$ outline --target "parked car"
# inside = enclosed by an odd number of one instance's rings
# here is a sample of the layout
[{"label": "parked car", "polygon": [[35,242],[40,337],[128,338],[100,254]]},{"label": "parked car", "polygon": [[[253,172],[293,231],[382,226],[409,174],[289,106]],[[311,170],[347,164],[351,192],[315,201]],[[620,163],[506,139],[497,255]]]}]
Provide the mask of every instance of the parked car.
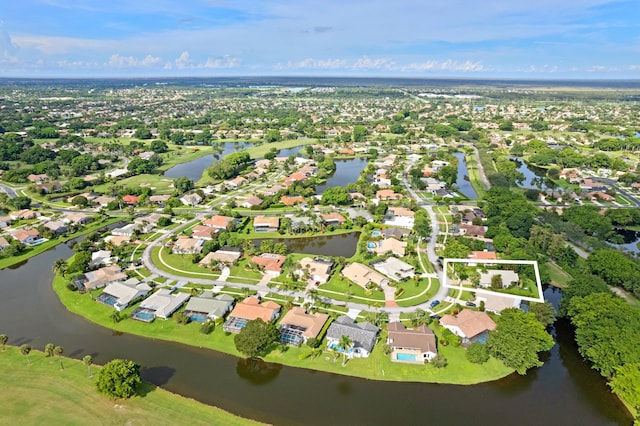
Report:
[{"label": "parked car", "polygon": [[430,308],[433,308],[439,304],[440,304],[440,301],[436,299],[437,300],[433,300],[430,304]]},{"label": "parked car", "polygon": [[471,302],[467,302],[464,304],[468,307],[476,307],[477,305],[475,303]]}]

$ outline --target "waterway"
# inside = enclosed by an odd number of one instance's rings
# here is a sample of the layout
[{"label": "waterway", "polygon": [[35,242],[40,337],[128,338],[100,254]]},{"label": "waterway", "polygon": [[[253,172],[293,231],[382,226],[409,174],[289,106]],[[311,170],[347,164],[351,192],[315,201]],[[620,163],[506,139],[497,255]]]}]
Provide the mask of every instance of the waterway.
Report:
[{"label": "waterway", "polygon": [[615,229],[617,234],[623,237],[624,242],[620,244],[610,244],[619,250],[637,255],[640,254],[640,232],[635,231],[626,229]]},{"label": "waterway", "polygon": [[515,162],[517,166],[517,171],[521,173],[525,178],[517,182],[517,185],[522,188],[544,190],[548,189],[548,187],[545,183],[545,173],[544,169],[540,169],[532,166],[528,166],[524,161],[515,157],[511,157],[511,160]]},{"label": "waterway", "polygon": [[368,163],[368,159],[364,158],[353,158],[355,159],[339,160],[335,160],[336,170],[327,179],[325,183],[316,187],[316,194],[321,195],[326,189],[338,186],[343,187],[356,181],[361,173],[366,167]]},{"label": "waterway", "polygon": [[[545,357],[545,365],[524,376],[513,375],[498,381],[472,386],[461,386],[373,381],[326,373],[243,360],[208,350],[118,333],[91,323],[65,309],[51,288],[53,261],[72,255],[70,248],[64,244],[29,260],[15,269],[0,270],[0,332],[8,334],[11,345],[27,343],[40,350],[48,341],[63,347],[67,355],[78,358],[90,353],[100,365],[114,358],[132,359],[141,364],[143,378],[172,391],[244,416],[275,424],[293,425],[358,424],[429,424],[526,425],[630,425],[632,420],[620,402],[613,396],[602,378],[578,356],[569,324],[560,321],[554,330],[558,343]],[[556,304],[560,296],[556,290],[546,289],[545,296]]]},{"label": "waterway", "polygon": [[[300,253],[324,256],[341,256],[348,258],[355,254],[360,233],[358,232],[353,232],[344,234],[310,237],[270,239],[276,243],[282,242],[286,244],[289,252],[296,253]],[[254,239],[253,242],[258,248],[264,239]]]},{"label": "waterway", "polygon": [[469,179],[467,166],[466,163],[465,154],[461,152],[454,152],[453,154],[458,160],[456,184],[459,192],[468,198],[473,199],[477,198],[478,196],[471,183]]},{"label": "waterway", "polygon": [[203,156],[191,161],[179,164],[165,171],[163,175],[164,177],[173,178],[184,176],[194,181],[198,181],[202,176],[203,172],[215,161],[220,159],[229,154],[246,148],[252,145],[250,142],[224,142],[215,144],[214,148],[218,149],[223,148],[221,150],[214,153]]}]

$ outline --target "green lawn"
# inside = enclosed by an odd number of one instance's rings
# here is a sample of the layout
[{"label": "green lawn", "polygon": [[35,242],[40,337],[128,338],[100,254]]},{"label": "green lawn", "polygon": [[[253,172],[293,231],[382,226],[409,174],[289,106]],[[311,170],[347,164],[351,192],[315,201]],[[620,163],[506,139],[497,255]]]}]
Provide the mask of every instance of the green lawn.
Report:
[{"label": "green lawn", "polygon": [[475,158],[475,155],[466,155],[465,158],[467,166],[468,172],[469,180],[472,186],[478,195],[478,198],[482,198],[486,190],[484,186],[481,181],[479,172]]},{"label": "green lawn", "polygon": [[551,279],[551,282],[554,286],[562,288],[567,287],[568,283],[572,278],[571,276],[556,264],[553,262],[549,262],[545,265],[547,265]]},{"label": "green lawn", "polygon": [[189,278],[216,279],[220,274],[211,272],[209,269],[201,267],[197,264],[194,264],[191,259],[191,255],[186,255],[172,254],[168,248],[156,246],[152,248],[151,255],[151,260],[156,267],[166,272],[176,275],[180,275]]},{"label": "green lawn", "polygon": [[[168,194],[173,193],[173,179],[163,177],[158,175],[142,174],[120,180],[117,182],[125,187],[148,187],[152,189],[154,194]],[[110,184],[106,183],[101,185],[96,186],[92,189],[97,192],[106,193]]]},{"label": "green lawn", "polygon": [[72,234],[53,239],[34,247],[28,247],[19,255],[0,259],[0,269],[6,268],[21,262],[50,249],[59,244],[70,240],[81,235],[87,234],[98,229],[119,221],[124,219],[121,217],[112,217],[102,222],[95,222],[91,223]]},{"label": "green lawn", "polygon": [[414,306],[426,302],[436,294],[440,286],[439,279],[431,278],[431,286],[428,291],[424,292],[430,279],[421,279],[418,286],[416,288],[415,281],[410,281],[397,284],[397,287],[403,288],[405,291],[400,296],[396,296],[396,301],[400,307]]},{"label": "green lawn", "polygon": [[277,142],[269,143],[257,144],[244,150],[244,151],[248,152],[252,159],[262,158],[268,152],[272,149],[278,149],[278,150],[317,143],[317,139],[306,139],[300,140],[297,139],[293,140],[285,140]]},{"label": "green lawn", "polygon": [[50,363],[43,352],[33,350],[29,356],[33,364],[27,365],[25,357],[21,355],[18,347],[8,347],[6,352],[0,352],[0,358],[3,368],[3,373],[0,377],[0,398],[2,402],[0,413],[0,424],[51,424],[80,425],[93,424],[110,425],[213,424],[236,425],[250,425],[258,423],[238,417],[219,409],[168,392],[145,382],[141,387],[141,392],[145,396],[137,396],[127,400],[112,400],[96,392],[95,385],[99,366],[92,366],[93,377],[89,379],[87,367],[80,361],[63,357],[64,371],[60,371],[58,362]]},{"label": "green lawn", "polygon": [[[364,289],[358,285],[352,283],[348,280],[341,277],[339,273],[334,273],[329,282],[318,287],[321,294],[336,300],[350,301],[367,303],[368,302],[384,302],[384,292],[376,290],[372,291]],[[338,294],[323,292],[322,290],[337,292],[341,294]],[[351,293],[351,298],[347,297],[347,293]],[[370,301],[361,299],[374,299]]]}]

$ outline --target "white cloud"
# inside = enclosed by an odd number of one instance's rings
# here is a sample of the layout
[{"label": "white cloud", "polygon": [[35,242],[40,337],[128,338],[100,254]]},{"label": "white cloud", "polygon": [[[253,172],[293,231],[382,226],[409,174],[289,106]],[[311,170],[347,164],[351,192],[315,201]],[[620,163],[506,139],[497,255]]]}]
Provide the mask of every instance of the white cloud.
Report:
[{"label": "white cloud", "polygon": [[189,52],[187,51],[183,51],[180,55],[175,61],[175,66],[179,69],[183,69],[189,67],[192,63]]},{"label": "white cloud", "polygon": [[221,69],[236,68],[240,67],[241,63],[241,59],[227,55],[226,55],[220,58],[207,58],[207,61],[202,64],[198,65],[198,68],[215,69]]},{"label": "white cloud", "polygon": [[112,54],[106,66],[113,68],[132,68],[147,67],[151,67],[160,63],[161,59],[160,57],[155,57],[149,54],[145,57],[141,59],[136,58],[132,56],[123,56],[119,54]]}]

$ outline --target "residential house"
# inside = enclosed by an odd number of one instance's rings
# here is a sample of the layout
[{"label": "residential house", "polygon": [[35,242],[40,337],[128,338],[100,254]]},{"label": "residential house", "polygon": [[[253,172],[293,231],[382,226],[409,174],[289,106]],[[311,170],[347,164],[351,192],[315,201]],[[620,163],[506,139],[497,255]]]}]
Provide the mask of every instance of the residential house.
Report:
[{"label": "residential house", "polygon": [[91,256],[92,258],[89,264],[89,266],[93,267],[105,265],[110,265],[118,262],[118,256],[113,257],[111,250],[99,250],[92,253]]},{"label": "residential house", "polygon": [[215,215],[208,219],[205,219],[202,223],[202,225],[218,230],[226,230],[229,226],[235,219],[232,217],[223,216],[219,215]]},{"label": "residential house", "polygon": [[282,272],[282,266],[286,260],[286,256],[276,254],[268,253],[264,253],[258,256],[253,256],[251,260],[254,264],[261,266],[264,272],[264,273],[276,276],[280,275]]},{"label": "residential house", "polygon": [[385,276],[362,264],[356,262],[346,265],[341,272],[342,276],[350,280],[356,284],[366,289],[368,284],[373,284],[378,286],[389,285],[389,280]]},{"label": "residential house", "polygon": [[400,241],[393,237],[389,237],[375,243],[376,247],[372,250],[378,255],[381,256],[389,252],[393,253],[394,255],[402,257],[405,256],[406,250],[408,243],[406,242]]},{"label": "residential house", "polygon": [[520,308],[522,301],[522,299],[515,297],[502,295],[498,293],[484,294],[477,294],[476,296],[475,303],[478,304],[484,302],[484,306],[485,312],[492,312],[498,314],[503,310],[509,308]]},{"label": "residential house", "polygon": [[391,238],[402,239],[410,234],[411,231],[407,229],[396,227],[390,227],[382,230],[382,235],[387,238]]},{"label": "residential house", "polygon": [[[490,251],[472,251],[468,253],[467,259],[472,260],[480,260],[484,261],[491,260],[497,260],[497,253]],[[477,262],[469,262],[468,265],[471,266],[477,266]],[[491,263],[482,262],[483,265],[491,265]]]},{"label": "residential house", "polygon": [[415,213],[407,208],[399,207],[389,207],[383,221],[383,223],[386,225],[403,228],[412,229],[414,225],[415,219],[414,220]]},{"label": "residential house", "polygon": [[110,244],[114,247],[118,247],[124,243],[128,243],[132,240],[130,236],[122,236],[110,235],[104,238],[105,242]]},{"label": "residential house", "polygon": [[[353,319],[347,316],[340,316],[330,325],[327,331],[327,348],[336,351],[343,353],[349,358],[360,357],[365,358],[369,356],[373,348],[379,331],[378,327],[371,323],[367,322],[356,323]],[[352,342],[351,346],[345,350],[344,348],[340,348],[340,342],[343,336],[347,336]]]},{"label": "residential house", "polygon": [[151,291],[151,287],[145,283],[140,283],[137,279],[133,278],[123,282],[114,282],[107,285],[102,293],[95,299],[99,302],[114,307],[117,311],[121,311],[125,309],[133,302],[144,297]]},{"label": "residential house", "polygon": [[248,322],[259,318],[266,323],[271,321],[277,318],[280,312],[281,306],[272,301],[259,302],[261,300],[254,296],[251,296],[236,304],[223,327],[224,332],[238,333]]},{"label": "residential house", "polygon": [[31,244],[35,242],[41,238],[38,229],[28,229],[22,228],[15,230],[12,234],[13,238],[17,240],[23,244]]},{"label": "residential house", "polygon": [[44,182],[46,183],[37,184],[36,186],[41,193],[48,194],[57,192],[61,192],[63,189],[62,183],[58,182]]},{"label": "residential house", "polygon": [[229,265],[233,264],[241,257],[242,253],[239,249],[235,250],[229,249],[219,249],[214,252],[207,253],[199,263],[202,266],[209,267],[210,265],[220,263],[225,265]]},{"label": "residential house", "polygon": [[116,200],[117,199],[115,197],[107,196],[102,195],[104,196],[99,196],[92,200],[92,204],[98,205],[102,207],[105,207],[112,202]]},{"label": "residential house", "polygon": [[424,325],[419,326],[416,330],[407,329],[401,322],[392,322],[388,324],[388,334],[387,343],[391,351],[390,356],[391,361],[396,362],[414,363],[423,364],[434,358],[437,354],[436,338],[433,331],[428,327]]},{"label": "residential house", "polygon": [[45,182],[49,180],[49,176],[46,174],[31,174],[27,176],[27,180],[28,180],[33,183],[38,184]]},{"label": "residential house", "polygon": [[37,212],[32,210],[26,209],[25,209],[17,211],[11,212],[10,211],[9,216],[14,220],[25,220],[34,219],[40,216],[40,213]]},{"label": "residential house", "polygon": [[172,253],[177,254],[196,254],[201,252],[204,244],[204,240],[195,238],[187,238],[189,237],[182,238],[178,237],[178,238],[173,244]]},{"label": "residential house", "polygon": [[287,344],[298,346],[312,338],[316,339],[329,318],[329,314],[319,313],[311,314],[307,313],[305,309],[301,307],[293,307],[286,313],[280,321],[279,327],[281,335],[281,342]]},{"label": "residential house", "polygon": [[298,196],[287,196],[283,195],[280,200],[282,204],[286,205],[287,206],[293,206],[297,204],[306,204],[306,199],[305,201],[304,197]]},{"label": "residential house", "polygon": [[82,291],[85,289],[91,290],[103,287],[111,283],[119,281],[123,281],[127,279],[127,275],[119,266],[114,264],[81,275],[74,280],[74,284]]},{"label": "residential house", "polygon": [[122,197],[123,204],[124,203],[128,205],[134,206],[139,204],[139,196],[135,195],[126,195]]},{"label": "residential house", "polygon": [[488,332],[494,330],[496,326],[495,322],[484,312],[463,309],[456,316],[448,315],[443,315],[439,322],[442,326],[448,329],[454,334],[463,338],[463,344],[469,344],[477,341],[484,342],[488,336]]},{"label": "residential house", "polygon": [[356,218],[361,217],[367,221],[365,222],[372,223],[374,220],[373,216],[365,209],[360,209],[348,208],[346,211],[347,214],[352,221],[356,221]]},{"label": "residential house", "polygon": [[185,194],[180,197],[180,201],[185,205],[190,206],[196,206],[200,204],[203,198],[197,193],[193,192],[194,193],[189,193]]},{"label": "residential house", "polygon": [[138,232],[139,232],[139,228],[138,224],[128,224],[122,227],[113,229],[111,232],[112,235],[120,236],[124,236],[131,237]]},{"label": "residential house", "polygon": [[415,274],[415,268],[411,265],[394,257],[390,257],[372,265],[375,270],[385,275],[395,281],[402,281],[408,279],[413,278]]},{"label": "residential house", "polygon": [[509,270],[488,270],[485,272],[480,272],[480,281],[479,283],[480,287],[487,288],[491,287],[491,283],[494,276],[501,276],[501,284],[502,288],[506,288],[510,287],[515,284],[516,286],[519,282],[519,274],[513,271]]},{"label": "residential house", "polygon": [[395,193],[393,190],[389,189],[382,189],[384,190],[380,190],[376,191],[376,198],[382,201],[398,200],[403,198],[403,194]]},{"label": "residential house", "polygon": [[213,239],[212,235],[220,231],[217,229],[202,225],[195,225],[191,230],[191,237],[199,239],[209,240]]},{"label": "residential house", "polygon": [[0,228],[4,228],[8,227],[12,224],[13,220],[10,216],[4,216],[0,217]]},{"label": "residential house", "polygon": [[139,228],[142,233],[146,233],[150,232],[157,227],[160,219],[165,218],[170,218],[170,216],[165,214],[151,213],[146,215],[138,217],[134,219],[134,223],[138,224]]},{"label": "residential house", "polygon": [[80,212],[74,213],[66,213],[62,219],[68,223],[72,223],[76,225],[85,225],[93,221],[93,217],[89,216],[84,213]]},{"label": "residential house", "polygon": [[171,194],[166,194],[162,195],[153,195],[149,197],[149,202],[158,205],[158,206],[163,207],[167,201],[171,198]]},{"label": "residential house", "polygon": [[246,208],[250,208],[259,206],[262,202],[263,200],[255,196],[252,195],[247,197],[243,200],[238,202],[238,206]]},{"label": "residential house", "polygon": [[0,236],[0,252],[4,250],[6,248],[10,246],[10,245],[6,238]]},{"label": "residential house", "polygon": [[185,303],[191,296],[187,293],[181,292],[172,293],[170,289],[162,288],[143,301],[141,303],[138,309],[131,314],[131,317],[135,319],[140,316],[138,312],[150,313],[157,317],[164,319],[167,319]]},{"label": "residential house", "polygon": [[254,232],[277,232],[279,228],[279,217],[263,216],[255,216],[253,222]]},{"label": "residential house", "polygon": [[318,214],[327,225],[331,225],[337,227],[341,226],[342,224],[346,222],[346,220],[340,213],[336,212],[333,212],[329,213],[324,213]]},{"label": "residential house", "polygon": [[185,314],[189,317],[191,321],[198,322],[204,322],[207,320],[213,320],[224,317],[231,309],[235,300],[233,297],[225,294],[219,294],[214,297],[191,297],[185,308]]},{"label": "residential house", "polygon": [[330,259],[326,258],[318,257],[313,258],[309,257],[305,257],[299,261],[300,267],[294,270],[294,273],[298,276],[304,279],[306,275],[310,281],[317,285],[326,283],[329,279],[334,262]]},{"label": "residential house", "polygon": [[233,179],[224,181],[226,187],[231,189],[235,189],[239,187],[244,184],[247,180],[243,177],[242,176],[238,176]]},{"label": "residential house", "polygon": [[478,225],[472,225],[458,224],[459,233],[462,235],[466,235],[470,237],[484,238],[486,233],[487,227]]},{"label": "residential house", "polygon": [[61,235],[66,233],[69,229],[66,222],[62,220],[57,220],[53,221],[45,222],[43,226],[50,230],[55,236]]}]

